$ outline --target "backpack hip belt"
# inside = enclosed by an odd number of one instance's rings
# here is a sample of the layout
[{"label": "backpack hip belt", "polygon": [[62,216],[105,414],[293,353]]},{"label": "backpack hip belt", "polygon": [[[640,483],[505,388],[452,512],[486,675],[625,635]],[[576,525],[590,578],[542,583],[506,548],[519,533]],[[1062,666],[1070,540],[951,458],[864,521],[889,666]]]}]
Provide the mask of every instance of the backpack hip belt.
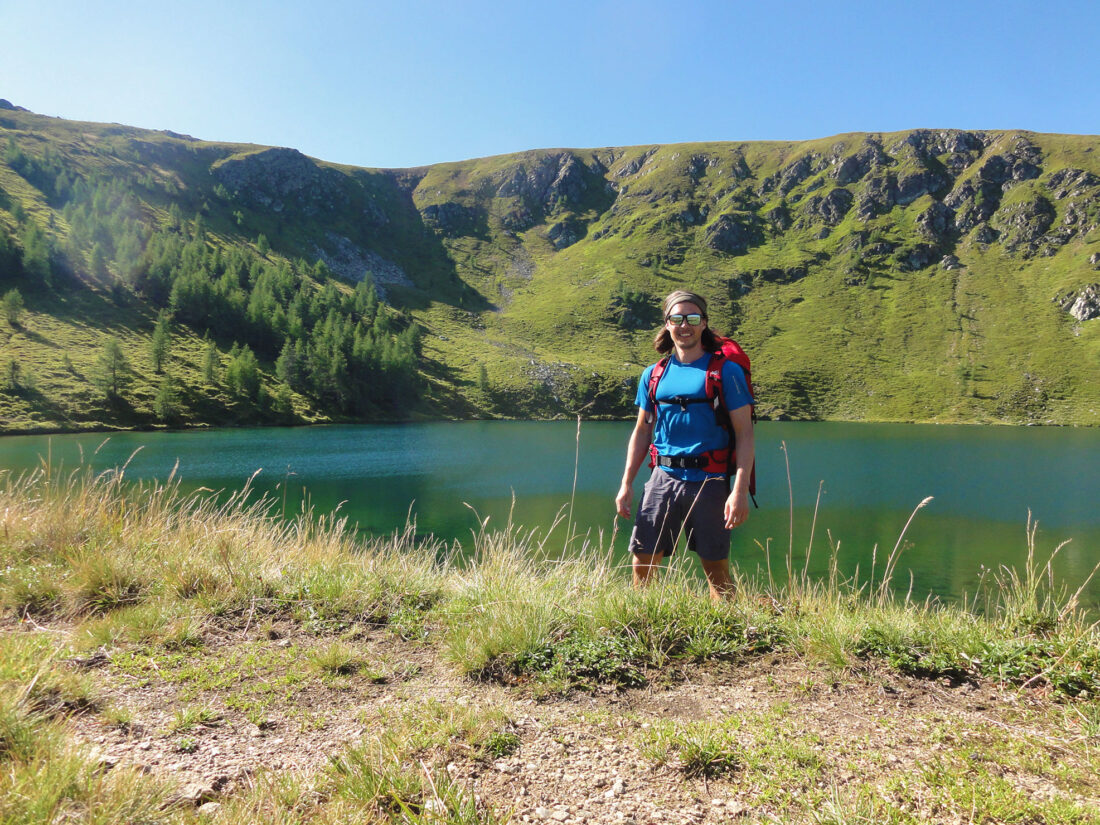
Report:
[{"label": "backpack hip belt", "polygon": [[658,466],[682,469],[698,469],[710,474],[727,476],[731,464],[735,464],[735,456],[731,456],[729,448],[721,448],[695,455],[658,455],[655,445],[650,444],[650,467]]}]

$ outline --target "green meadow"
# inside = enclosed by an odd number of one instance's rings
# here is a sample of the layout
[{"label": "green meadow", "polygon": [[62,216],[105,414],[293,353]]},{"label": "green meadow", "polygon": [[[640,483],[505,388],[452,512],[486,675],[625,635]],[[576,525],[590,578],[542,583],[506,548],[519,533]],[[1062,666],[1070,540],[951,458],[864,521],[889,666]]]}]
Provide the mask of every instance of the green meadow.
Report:
[{"label": "green meadow", "polygon": [[752,357],[761,415],[784,419],[1094,425],[1098,419],[1100,339],[1088,290],[1098,279],[1100,180],[1093,136],[947,130],[845,135],[798,143],[715,143],[534,151],[407,170],[360,169],[329,164],[288,149],[219,143],[171,133],[47,118],[14,107],[0,109],[0,340],[0,426],[5,432],[482,417],[629,416],[632,382],[651,356],[661,297],[685,284],[711,297],[711,325],[738,338]]}]

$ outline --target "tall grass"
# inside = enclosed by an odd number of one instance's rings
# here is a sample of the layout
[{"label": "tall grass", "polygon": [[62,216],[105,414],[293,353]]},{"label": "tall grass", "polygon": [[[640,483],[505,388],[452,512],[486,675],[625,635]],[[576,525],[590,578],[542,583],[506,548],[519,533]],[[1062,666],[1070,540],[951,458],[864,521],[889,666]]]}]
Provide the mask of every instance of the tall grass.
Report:
[{"label": "tall grass", "polygon": [[[60,661],[137,641],[179,650],[201,647],[207,629],[219,624],[242,629],[279,616],[326,635],[354,623],[393,624],[402,634],[415,623],[459,672],[472,678],[527,685],[534,692],[565,692],[602,685],[635,686],[648,683],[671,663],[745,659],[767,651],[787,651],[844,672],[890,667],[919,676],[998,680],[1025,689],[1041,686],[1063,696],[1096,695],[1100,688],[1100,634],[1079,605],[1080,591],[1058,589],[1050,567],[1059,547],[1044,561],[1030,520],[1026,567],[989,571],[979,591],[962,607],[914,600],[894,589],[907,522],[888,558],[865,579],[841,576],[831,536],[829,574],[818,580],[808,574],[812,537],[800,569],[791,543],[785,558],[787,580],[778,584],[770,568],[758,577],[739,576],[733,599],[712,604],[687,552],[676,555],[658,583],[638,591],[603,542],[569,534],[564,556],[547,534],[508,523],[496,531],[481,523],[466,553],[416,536],[414,528],[364,541],[339,517],[308,512],[290,521],[280,518],[278,503],[243,490],[223,498],[206,493],[183,494],[175,482],[129,484],[122,470],[96,474],[86,469],[60,474],[44,468],[22,476],[0,475],[0,609],[31,628],[65,627],[69,633],[0,634],[0,822],[105,821],[169,821],[178,814],[162,807],[170,792],[149,780],[126,772],[104,772],[69,744],[57,722],[66,714],[103,709],[93,683]],[[319,785],[265,780],[226,806],[226,821],[337,821],[383,811],[383,821],[486,822],[492,817],[430,766],[418,767],[416,753],[397,748],[432,735],[407,725],[406,741],[365,743],[337,761]],[[706,775],[727,769],[724,749],[701,739],[695,756],[687,734],[674,748]],[[359,665],[335,641],[314,658],[315,670],[338,674]],[[484,732],[487,754],[508,742],[507,731],[451,719],[431,723]],[[46,778],[49,791],[32,792]]]},{"label": "tall grass", "polygon": [[207,493],[182,494],[176,482],[128,484],[120,471],[57,473],[45,466],[30,474],[0,477],[0,607],[24,619],[81,621],[85,646],[151,638],[176,645],[201,644],[203,625],[215,622],[253,623],[266,615],[286,615],[321,631],[356,622],[420,621],[460,672],[479,678],[544,682],[558,690],[601,682],[637,684],[671,660],[745,656],[762,650],[789,649],[843,669],[882,660],[907,672],[963,678],[991,676],[1020,684],[1045,684],[1071,695],[1100,689],[1097,631],[1080,608],[1079,595],[1057,589],[1049,560],[1040,563],[1034,525],[1028,522],[1028,561],[1023,570],[990,571],[979,592],[959,608],[897,595],[894,585],[906,530],[928,499],[917,505],[884,563],[866,578],[841,576],[836,560],[840,543],[830,540],[829,575],[817,580],[808,574],[812,539],[799,570],[792,541],[784,560],[788,575],[780,585],[769,568],[764,579],[739,577],[736,597],[724,605],[701,600],[702,583],[689,573],[690,554],[676,554],[660,584],[638,591],[601,541],[567,535],[567,554],[548,549],[548,534],[507,523],[497,531],[482,522],[464,555],[433,540],[417,540],[413,526],[389,536],[362,541],[342,518],[308,511],[289,521],[279,517],[278,501],[254,496],[249,486],[222,499]]},{"label": "tall grass", "polygon": [[163,612],[185,610],[206,618],[286,612],[318,622],[348,619],[384,621],[405,603],[428,604],[438,597],[444,584],[436,559],[441,550],[437,541],[416,542],[413,526],[400,533],[362,543],[342,518],[307,511],[290,521],[278,517],[275,500],[255,496],[248,485],[222,499],[205,491],[184,495],[176,482],[124,484],[124,470],[96,474],[85,468],[60,477],[44,468],[18,477],[0,476],[0,531],[5,569],[0,579],[0,605],[20,616],[80,619],[145,604],[158,604]]}]

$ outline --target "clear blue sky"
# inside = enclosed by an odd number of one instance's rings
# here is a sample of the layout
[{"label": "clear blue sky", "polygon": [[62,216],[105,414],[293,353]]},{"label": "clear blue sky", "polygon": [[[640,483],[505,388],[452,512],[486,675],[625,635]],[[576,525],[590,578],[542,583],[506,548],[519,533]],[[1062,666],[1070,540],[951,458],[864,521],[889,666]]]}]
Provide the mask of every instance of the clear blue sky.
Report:
[{"label": "clear blue sky", "polygon": [[153,2],[0,0],[0,97],[42,114],[184,132],[204,139],[290,146],[322,159],[362,166],[404,167],[547,147],[579,148],[704,140],[811,139],[848,131],[890,131],[918,127],[988,129],[1021,128],[1039,132],[1100,133],[1100,4],[1093,0],[1062,2],[901,2],[597,0],[578,2],[389,0],[385,2],[295,2],[240,0]]}]

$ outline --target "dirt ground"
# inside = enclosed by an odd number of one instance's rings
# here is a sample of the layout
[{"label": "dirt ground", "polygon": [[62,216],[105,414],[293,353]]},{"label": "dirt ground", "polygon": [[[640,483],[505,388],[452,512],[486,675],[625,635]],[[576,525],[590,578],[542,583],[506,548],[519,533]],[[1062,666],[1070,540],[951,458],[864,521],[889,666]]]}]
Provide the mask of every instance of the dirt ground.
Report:
[{"label": "dirt ground", "polygon": [[[1051,705],[1045,696],[989,685],[955,685],[911,679],[886,671],[839,674],[786,655],[679,667],[652,674],[646,688],[623,690],[607,687],[542,698],[531,687],[477,683],[457,675],[432,646],[402,640],[384,628],[365,631],[351,643],[370,660],[388,663],[381,673],[303,679],[283,694],[269,693],[260,718],[233,702],[244,691],[256,696],[296,667],[308,670],[306,651],[327,643],[289,623],[280,627],[209,635],[191,657],[237,662],[233,683],[206,687],[198,676],[182,677],[178,657],[170,678],[148,665],[101,655],[70,661],[69,666],[93,675],[106,704],[121,710],[126,723],[94,713],[73,716],[71,725],[106,765],[131,764],[178,783],[182,800],[198,805],[213,803],[247,787],[260,772],[293,772],[309,777],[350,746],[374,740],[393,720],[436,701],[438,706],[502,711],[517,748],[497,759],[480,757],[460,746],[422,755],[424,764],[438,764],[483,804],[516,822],[609,823],[702,823],[730,821],[781,821],[783,791],[761,781],[761,771],[733,770],[711,776],[690,774],[676,758],[660,759],[645,750],[658,731],[695,721],[746,720],[740,733],[748,752],[768,753],[768,736],[793,741],[819,769],[806,774],[823,798],[839,798],[861,786],[886,795],[892,779],[934,763],[938,756],[973,741],[977,754],[984,739],[1018,743],[1050,762],[1073,760],[1079,751],[1066,747],[1066,731],[1043,726]],[[1019,759],[997,770],[1032,797],[1045,798],[1060,794],[1080,804],[1100,806],[1100,788],[1066,791],[1044,770],[1021,771]],[[200,706],[210,711],[202,723],[181,726],[181,712]],[[268,671],[239,665],[269,658]],[[294,665],[281,665],[279,655],[293,650]],[[778,783],[794,780],[780,773]]]}]

